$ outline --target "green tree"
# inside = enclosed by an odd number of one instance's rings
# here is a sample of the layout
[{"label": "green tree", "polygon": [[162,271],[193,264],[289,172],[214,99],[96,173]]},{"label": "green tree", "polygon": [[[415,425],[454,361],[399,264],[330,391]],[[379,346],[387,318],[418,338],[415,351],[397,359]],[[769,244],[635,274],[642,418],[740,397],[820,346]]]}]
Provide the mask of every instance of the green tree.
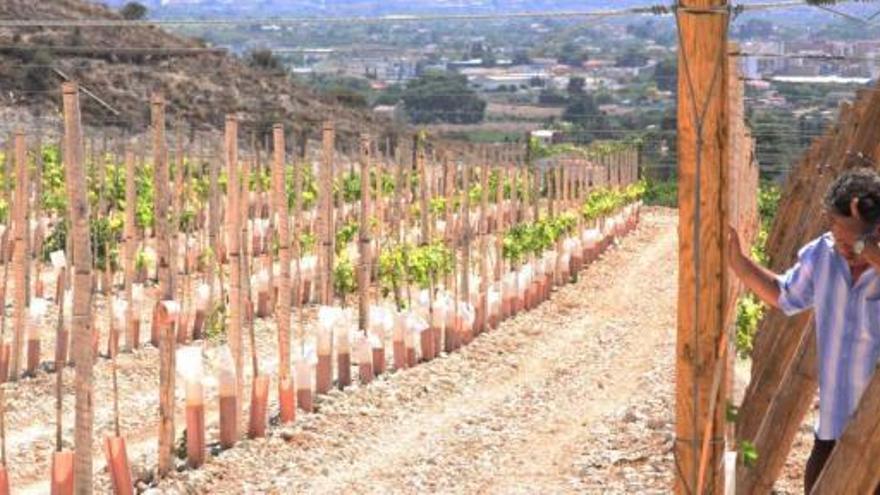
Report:
[{"label": "green tree", "polygon": [[137,2],[130,2],[125,4],[120,11],[120,13],[124,19],[129,20],[140,20],[146,17],[148,11],[145,6]]},{"label": "green tree", "polygon": [[585,94],[585,78],[581,77],[571,77],[568,84],[567,89],[568,94],[572,97]]},{"label": "green tree", "polygon": [[566,97],[554,88],[545,88],[540,91],[538,99],[539,104],[544,105],[550,105],[552,106],[565,104],[567,101]]},{"label": "green tree", "polygon": [[617,57],[616,64],[619,67],[627,67],[629,68],[642,67],[647,64],[649,59],[648,55],[638,48],[629,48],[624,53]]},{"label": "green tree", "polygon": [[747,116],[747,120],[756,138],[756,156],[763,169],[767,167],[779,171],[794,162],[802,149],[797,131],[799,127],[799,121],[787,110],[762,110],[753,112]]},{"label": "green tree", "polygon": [[390,85],[376,97],[375,101],[373,102],[374,106],[383,105],[395,105],[402,100],[404,89],[401,85]]},{"label": "green tree", "polygon": [[483,120],[487,104],[468,86],[466,77],[458,74],[448,73],[428,72],[419,78],[412,81],[407,85],[402,98],[405,104],[408,115],[412,123],[419,124],[442,122],[463,124],[478,123]]},{"label": "green tree", "polygon": [[557,57],[559,63],[575,67],[580,67],[589,57],[587,53],[579,46],[572,42],[564,44],[561,48]]},{"label": "green tree", "polygon": [[282,66],[281,62],[274,55],[270,49],[257,49],[250,52],[248,56],[248,64],[255,68],[269,70],[280,70]]},{"label": "green tree", "polygon": [[532,63],[531,59],[527,51],[523,50],[517,50],[514,54],[512,60],[513,65],[528,65]]},{"label": "green tree", "polygon": [[591,94],[583,94],[576,97],[571,98],[563,114],[563,119],[579,127],[581,130],[578,141],[585,142],[590,142],[595,139],[596,131],[606,130],[608,126],[607,118],[603,115]]},{"label": "green tree", "polygon": [[677,62],[673,57],[669,57],[660,60],[655,67],[653,77],[658,89],[665,91],[677,92]]},{"label": "green tree", "polygon": [[488,68],[495,67],[497,64],[497,59],[495,55],[491,49],[486,49],[485,53],[481,59],[482,61],[481,66]]}]

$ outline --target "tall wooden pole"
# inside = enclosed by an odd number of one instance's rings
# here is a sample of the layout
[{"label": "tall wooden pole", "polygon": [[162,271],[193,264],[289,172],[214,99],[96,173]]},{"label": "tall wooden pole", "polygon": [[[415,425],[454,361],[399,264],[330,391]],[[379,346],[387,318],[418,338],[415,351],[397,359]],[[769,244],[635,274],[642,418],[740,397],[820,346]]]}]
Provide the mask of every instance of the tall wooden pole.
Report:
[{"label": "tall wooden pole", "polygon": [[[212,299],[216,296],[214,292],[214,283],[215,277],[219,276],[220,265],[221,243],[224,247],[224,253],[228,248],[228,244],[220,237],[221,207],[219,184],[219,172],[220,162],[215,155],[209,161],[209,188],[208,211],[208,241],[210,248],[213,252],[211,257],[212,265],[212,271],[209,281],[211,288],[211,295]],[[228,202],[225,208],[229,208]]]},{"label": "tall wooden pole", "polygon": [[87,198],[85,172],[83,166],[83,146],[77,83],[64,83],[62,89],[64,116],[64,144],[65,174],[68,197],[68,211],[71,221],[71,235],[74,246],[72,264],[74,274],[72,322],[76,373],[75,384],[76,403],[75,408],[75,464],[74,475],[76,495],[91,495],[93,488],[92,453],[93,431],[93,361],[91,304],[92,300],[92,261],[89,231],[89,203]]},{"label": "tall wooden pole", "polygon": [[470,265],[471,243],[472,232],[470,225],[470,202],[471,174],[471,166],[469,157],[463,157],[463,190],[462,213],[461,219],[463,236],[461,240],[462,244],[462,276],[461,280],[462,296],[463,301],[470,301]]},{"label": "tall wooden pole", "polygon": [[126,322],[124,350],[130,351],[139,344],[135,341],[135,310],[133,300],[133,281],[135,274],[136,231],[135,218],[136,189],[135,184],[135,156],[131,149],[127,148],[125,152],[125,166],[126,170],[125,191],[126,204],[125,208],[124,231],[125,242],[124,249],[125,290],[126,310]]},{"label": "tall wooden pole", "polygon": [[[680,233],[678,336],[676,368],[676,462],[679,467],[675,485],[676,493],[720,493],[724,491],[723,462],[725,408],[713,396],[713,372],[716,367],[718,343],[724,332],[723,314],[727,271],[725,266],[724,237],[726,223],[727,119],[727,30],[729,14],[723,0],[682,0],[677,16],[680,35],[678,74],[679,87],[678,120]],[[701,480],[699,468],[704,429],[707,422],[712,424],[706,478]],[[727,396],[723,385],[717,394],[721,397]],[[610,177],[619,185],[619,174]]]},{"label": "tall wooden pole", "polygon": [[371,168],[370,141],[368,136],[364,135],[360,137],[361,185],[361,201],[359,242],[360,246],[360,256],[358,274],[359,308],[359,329],[366,333],[369,329],[370,309],[369,287],[370,283],[371,263],[370,243],[371,243],[369,227],[370,223],[371,200],[370,193],[370,174]]},{"label": "tall wooden pole", "polygon": [[302,275],[302,268],[301,259],[303,254],[301,247],[301,231],[304,227],[302,220],[302,187],[305,162],[304,157],[298,157],[294,160],[293,173],[294,203],[293,207],[294,211],[293,220],[293,234],[295,237],[293,241],[293,256],[296,261],[296,273],[294,283],[296,288],[295,301],[298,312],[298,336],[300,340],[301,350],[301,357],[304,357],[304,314],[302,310],[303,300],[307,295],[304,290],[304,279]]},{"label": "tall wooden pole", "polygon": [[[497,152],[493,155],[495,159],[495,172],[497,176],[495,195],[496,200],[495,205],[495,259],[495,280],[500,283],[504,274],[503,241],[505,226],[505,218],[506,212],[504,196],[504,189],[505,177],[502,159],[503,155],[502,152]],[[534,211],[534,219],[538,220],[538,209],[536,204]],[[539,176],[536,171],[536,183]],[[535,198],[537,201],[537,194]]]},{"label": "tall wooden pole", "polygon": [[430,241],[431,230],[430,222],[428,182],[425,167],[425,161],[422,138],[417,132],[413,139],[413,148],[412,152],[413,168],[419,176],[419,194],[421,234],[420,244],[427,245]]},{"label": "tall wooden pole", "polygon": [[[28,261],[34,260],[35,264],[35,272],[33,278],[36,283],[40,283],[42,266],[40,256],[45,238],[45,233],[42,220],[43,216],[41,208],[41,199],[43,195],[42,184],[42,179],[44,166],[43,153],[43,137],[39,129],[35,144],[35,166],[34,175],[31,179],[33,191],[33,207],[28,218],[33,218],[36,222],[36,229],[32,236],[28,237],[34,241],[30,245]],[[31,281],[29,276],[28,287],[31,287]]]},{"label": "tall wooden pole", "polygon": [[25,137],[23,131],[17,131],[14,136],[14,156],[16,177],[15,184],[14,200],[12,205],[14,233],[13,256],[12,262],[14,267],[15,285],[14,317],[15,325],[12,346],[12,356],[9,374],[10,381],[16,381],[21,371],[21,357],[23,342],[23,337],[26,326],[28,265],[27,242],[29,227],[27,220],[28,202],[28,182],[27,151]]},{"label": "tall wooden pole", "polygon": [[319,199],[320,197],[319,216],[320,241],[319,275],[320,302],[325,305],[332,303],[332,282],[331,277],[334,261],[334,205],[333,184],[335,140],[335,127],[332,121],[326,121],[323,126],[322,135],[323,152],[320,172]]},{"label": "tall wooden pole", "polygon": [[228,341],[235,368],[236,394],[236,414],[235,425],[239,424],[242,417],[243,389],[243,373],[244,363],[243,358],[242,311],[242,266],[240,252],[241,237],[239,208],[245,207],[240,200],[240,180],[238,166],[238,121],[234,115],[227,115],[225,125],[225,158],[227,170],[227,203],[230,221],[227,227],[227,240],[230,269],[229,314]]},{"label": "tall wooden pole", "polygon": [[[291,342],[290,332],[291,322],[291,301],[290,270],[291,262],[289,213],[286,189],[285,164],[285,142],[284,129],[280,124],[276,124],[273,129],[273,142],[272,183],[273,201],[278,239],[280,266],[280,277],[278,283],[278,298],[275,308],[275,316],[278,330],[279,360],[279,395],[293,392],[290,376],[291,364],[290,356]],[[283,421],[291,421],[293,411],[288,411],[282,408]],[[279,400],[281,404],[285,404],[284,400]]]},{"label": "tall wooden pole", "polygon": [[[157,248],[159,288],[159,301],[173,301],[175,296],[169,221],[169,207],[171,199],[169,188],[169,175],[165,137],[165,103],[164,96],[158,93],[153,95],[151,104],[152,108],[154,171],[154,204]],[[161,477],[173,470],[174,422],[175,337],[174,333],[176,325],[169,321],[160,328],[159,343],[160,365],[160,410],[158,472]]]},{"label": "tall wooden pole", "polygon": [[481,161],[480,166],[481,196],[479,228],[479,234],[480,238],[479,249],[480,260],[479,264],[480,284],[479,299],[478,306],[481,310],[479,313],[480,319],[477,323],[478,331],[482,332],[488,330],[489,314],[489,303],[488,299],[489,285],[488,246],[489,224],[488,212],[489,202],[489,176],[490,168],[488,164],[488,153],[483,149],[479,155]]}]

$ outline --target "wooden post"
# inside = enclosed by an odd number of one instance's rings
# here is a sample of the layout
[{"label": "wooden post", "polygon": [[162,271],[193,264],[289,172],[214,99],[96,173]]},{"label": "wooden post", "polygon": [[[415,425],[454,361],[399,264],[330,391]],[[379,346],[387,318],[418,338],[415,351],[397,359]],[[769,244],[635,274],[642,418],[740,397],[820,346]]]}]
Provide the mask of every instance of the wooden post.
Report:
[{"label": "wooden post", "polygon": [[517,163],[520,174],[522,178],[522,196],[519,201],[519,213],[520,221],[523,222],[528,221],[530,213],[529,208],[531,202],[532,190],[531,184],[533,180],[528,165],[524,160],[526,153],[518,155]]},{"label": "wooden post", "polygon": [[242,310],[242,266],[240,252],[241,237],[239,209],[244,207],[240,200],[240,180],[238,166],[238,121],[234,115],[227,115],[225,125],[225,158],[227,170],[227,202],[230,213],[230,221],[227,225],[228,240],[227,245],[230,268],[229,313],[228,340],[235,370],[235,395],[236,399],[235,416],[235,424],[238,425],[242,417],[243,389],[243,372],[244,364],[243,359]]},{"label": "wooden post", "polygon": [[322,137],[323,153],[320,171],[319,194],[320,201],[319,212],[319,228],[320,238],[318,286],[320,291],[320,303],[326,305],[332,303],[332,282],[331,277],[334,260],[334,201],[333,188],[335,137],[335,128],[332,121],[326,121],[323,126]]},{"label": "wooden post", "polygon": [[462,227],[463,235],[461,240],[462,244],[462,276],[461,280],[462,296],[462,300],[470,303],[470,266],[471,244],[472,232],[470,226],[470,208],[471,168],[469,157],[464,157],[463,162],[463,192],[464,197],[462,203]]},{"label": "wooden post", "polygon": [[480,310],[478,311],[479,319],[476,323],[477,331],[482,332],[488,330],[489,314],[489,303],[488,299],[489,285],[488,246],[489,224],[488,214],[489,200],[489,174],[490,168],[488,164],[488,154],[484,152],[479,155],[481,160],[480,168],[481,192],[481,197],[479,231],[480,240],[479,247],[480,261],[479,265],[480,281],[480,289],[479,296],[480,300],[478,306]]},{"label": "wooden post", "polygon": [[395,169],[395,186],[393,203],[393,233],[395,242],[401,242],[402,236],[403,202],[403,166],[399,157],[400,151],[400,146],[395,149],[394,161]]},{"label": "wooden post", "polygon": [[129,351],[139,346],[135,339],[136,327],[139,323],[135,316],[136,312],[133,301],[133,280],[135,276],[135,254],[137,246],[136,236],[135,213],[136,194],[135,181],[135,158],[132,150],[127,148],[125,154],[125,163],[126,173],[125,192],[126,204],[125,208],[124,243],[125,299],[127,303],[126,310],[126,324],[124,350]]},{"label": "wooden post", "polygon": [[[679,51],[679,102],[678,113],[680,246],[678,332],[676,375],[676,462],[680,469],[675,484],[676,493],[703,493],[705,488],[719,494],[724,491],[723,452],[725,409],[713,396],[713,372],[716,367],[718,343],[725,331],[723,317],[726,269],[723,236],[726,223],[725,175],[727,168],[727,67],[726,60],[728,13],[722,0],[682,0],[678,15],[681,44]],[[699,467],[704,428],[707,423],[712,424],[705,479],[701,479]],[[718,390],[719,397],[726,397],[726,391]],[[610,178],[619,185],[619,176]]]},{"label": "wooden post", "polygon": [[371,258],[370,245],[370,207],[371,203],[370,194],[370,141],[368,136],[362,134],[360,138],[361,184],[361,201],[359,243],[360,241],[360,256],[358,274],[359,308],[359,329],[366,334],[369,330],[369,307],[370,303],[369,294]]},{"label": "wooden post", "polygon": [[413,168],[419,176],[419,194],[421,233],[420,243],[423,245],[430,243],[431,233],[429,206],[428,177],[425,169],[424,144],[418,132],[414,137],[413,142],[412,158]]},{"label": "wooden post", "polygon": [[85,174],[82,163],[83,147],[77,83],[63,83],[62,88],[64,115],[64,148],[65,170],[68,199],[68,211],[71,221],[71,232],[74,246],[72,264],[75,275],[73,287],[74,295],[72,322],[76,371],[75,386],[76,399],[75,412],[75,490],[78,495],[90,495],[93,489],[92,452],[93,430],[93,361],[91,305],[92,301],[92,261],[89,230],[89,203],[87,198]]},{"label": "wooden post", "polygon": [[[445,209],[444,215],[445,227],[444,239],[447,245],[451,249],[455,250],[454,244],[454,226],[455,222],[453,212],[453,201],[456,182],[456,175],[457,167],[448,157],[444,157],[443,165],[444,181]],[[456,275],[453,273],[447,277],[446,284],[447,291],[454,285],[452,279]]]},{"label": "wooden post", "polygon": [[[213,251],[212,262],[212,271],[209,281],[211,288],[211,298],[215,297],[214,288],[214,279],[219,273],[221,262],[227,255],[228,244],[220,236],[221,208],[219,184],[219,173],[220,161],[214,156],[209,161],[209,188],[208,211],[208,237],[210,249]],[[226,207],[228,210],[229,206],[227,203]]]},{"label": "wooden post", "polygon": [[294,283],[296,288],[295,301],[299,316],[298,321],[298,336],[303,347],[301,354],[304,354],[304,315],[302,309],[303,301],[307,294],[305,290],[305,282],[302,276],[302,268],[301,259],[303,254],[301,248],[301,229],[304,229],[302,219],[302,187],[304,168],[305,165],[304,158],[294,160],[293,172],[294,202],[293,231],[295,238],[293,241],[293,256],[296,261],[296,273]]},{"label": "wooden post", "polygon": [[[167,161],[165,137],[165,102],[163,94],[155,93],[152,98],[151,105],[152,109],[154,169],[154,203],[157,249],[159,285],[159,296],[161,302],[174,300],[175,292],[173,281],[173,273],[168,210],[171,197],[169,193],[169,173]],[[175,335],[176,324],[160,325],[159,345],[160,363],[160,409],[158,468],[158,475],[164,478],[173,468],[174,432],[174,421]]]},{"label": "wooden post", "polygon": [[[186,289],[186,283],[181,283],[177,280],[183,273],[185,278],[186,267],[185,254],[183,268],[181,272],[179,235],[180,231],[180,221],[186,208],[184,190],[185,161],[184,156],[184,141],[182,130],[182,124],[178,121],[176,125],[175,149],[175,168],[173,177],[169,174],[169,181],[173,181],[173,187],[170,192],[172,209],[169,219],[170,224],[169,235],[169,262],[172,272],[172,276],[175,281],[173,297],[176,299],[180,298],[182,319],[186,317],[186,308],[185,303],[189,293]],[[182,344],[187,341],[187,329],[181,320],[178,330],[178,339]],[[182,245],[186,250],[186,242]]]},{"label": "wooden post", "polygon": [[[33,196],[34,200],[31,218],[36,219],[36,227],[32,237],[29,234],[28,239],[34,239],[30,247],[28,261],[35,261],[34,285],[37,297],[44,297],[41,275],[42,261],[40,256],[42,252],[43,244],[45,237],[45,232],[43,228],[43,216],[41,206],[41,199],[43,194],[42,185],[42,178],[44,166],[43,153],[43,136],[38,132],[35,145],[35,171],[34,175],[31,179],[33,190]],[[31,286],[30,279],[28,285]]]},{"label": "wooden post", "polygon": [[[495,280],[500,283],[504,274],[503,243],[505,228],[505,212],[504,187],[505,177],[503,165],[501,159],[502,153],[495,153],[495,172],[498,174],[495,195],[496,200],[495,205],[496,214],[494,235],[495,233]],[[537,221],[538,215],[538,209],[536,203],[534,217]],[[536,187],[540,187],[537,180],[538,176],[536,171]]]},{"label": "wooden post", "polygon": [[273,129],[274,159],[272,165],[273,200],[278,239],[280,266],[277,301],[275,308],[275,317],[278,331],[279,353],[279,402],[281,409],[282,423],[293,421],[295,413],[295,393],[291,377],[291,361],[290,357],[291,341],[290,331],[291,323],[291,302],[290,269],[291,263],[289,213],[286,189],[285,164],[285,139],[283,126],[277,123]]},{"label": "wooden post", "polygon": [[251,283],[251,257],[252,237],[250,233],[249,208],[251,195],[249,188],[250,173],[252,162],[249,158],[243,161],[241,170],[237,173],[239,178],[237,183],[238,191],[237,210],[239,231],[238,233],[241,270],[241,298],[243,302],[243,318],[252,334],[255,316]]},{"label": "wooden post", "polygon": [[[12,189],[11,185],[15,172],[14,166],[15,146],[15,133],[13,132],[7,136],[4,165],[4,177],[8,179],[4,185],[3,194],[3,198],[7,205],[13,206]],[[11,247],[14,243],[14,233],[11,224],[14,214],[10,209],[7,214],[8,216],[7,220],[10,225],[4,237],[5,239],[2,251],[2,259],[5,264],[10,264],[11,258]]]},{"label": "wooden post", "polygon": [[13,205],[10,210],[13,214],[14,235],[13,254],[12,262],[14,267],[15,281],[14,321],[15,325],[13,336],[11,365],[9,375],[10,381],[17,381],[21,368],[21,355],[23,343],[23,335],[26,327],[28,262],[27,245],[26,241],[30,229],[27,221],[28,199],[28,188],[27,151],[25,137],[23,131],[16,131],[14,138],[16,182]]}]

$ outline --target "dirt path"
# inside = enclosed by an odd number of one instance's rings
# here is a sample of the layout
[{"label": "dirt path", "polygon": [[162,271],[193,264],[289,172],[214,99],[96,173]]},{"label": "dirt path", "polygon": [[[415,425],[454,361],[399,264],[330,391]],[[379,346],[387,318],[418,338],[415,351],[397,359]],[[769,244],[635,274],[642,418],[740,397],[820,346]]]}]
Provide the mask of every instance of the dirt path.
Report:
[{"label": "dirt path", "polygon": [[203,469],[178,473],[158,487],[165,492],[200,493],[545,493],[609,491],[667,491],[669,434],[674,342],[677,252],[676,218],[673,212],[660,210],[644,215],[642,226],[583,273],[579,282],[558,291],[550,302],[478,338],[463,351],[405,372],[389,375],[367,386],[319,399],[319,413],[300,418],[293,427],[276,428],[268,439],[244,442],[210,461]]}]

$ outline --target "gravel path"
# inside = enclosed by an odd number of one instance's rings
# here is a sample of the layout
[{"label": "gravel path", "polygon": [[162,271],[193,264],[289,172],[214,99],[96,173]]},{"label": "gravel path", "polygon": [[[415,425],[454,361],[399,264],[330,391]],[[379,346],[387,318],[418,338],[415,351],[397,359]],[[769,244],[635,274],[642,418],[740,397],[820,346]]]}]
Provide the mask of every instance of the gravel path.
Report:
[{"label": "gravel path", "polygon": [[272,428],[269,438],[244,442],[212,459],[201,470],[177,472],[157,488],[163,493],[585,493],[668,493],[672,475],[671,448],[677,254],[676,213],[668,210],[650,210],[639,229],[581,274],[581,281],[558,290],[551,301],[479,338],[460,352],[404,372],[387,375],[366,387],[359,386],[318,399],[318,413],[300,417],[293,426]]}]

